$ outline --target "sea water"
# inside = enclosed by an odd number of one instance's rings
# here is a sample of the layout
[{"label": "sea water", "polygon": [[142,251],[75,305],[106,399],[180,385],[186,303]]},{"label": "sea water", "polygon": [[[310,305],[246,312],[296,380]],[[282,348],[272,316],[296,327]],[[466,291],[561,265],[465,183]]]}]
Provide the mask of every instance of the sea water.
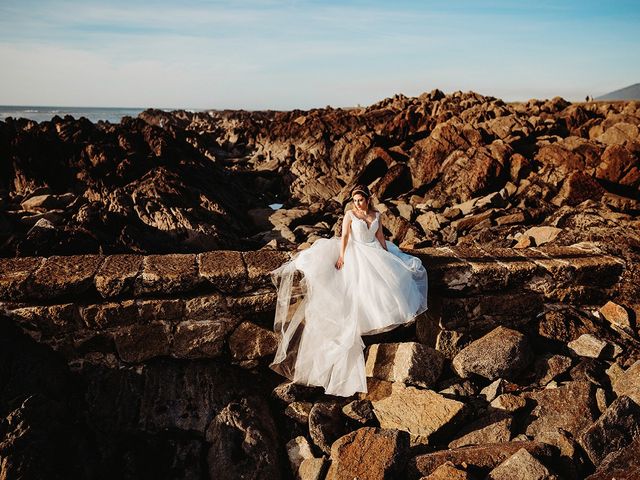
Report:
[{"label": "sea water", "polygon": [[51,120],[56,115],[62,117],[66,115],[70,115],[77,119],[84,117],[93,122],[101,120],[113,123],[119,123],[124,116],[130,116],[134,117],[144,110],[143,108],[116,108],[94,107],[63,107],[41,106],[0,106],[0,120],[4,120],[9,117],[18,118],[26,118],[38,122]]}]

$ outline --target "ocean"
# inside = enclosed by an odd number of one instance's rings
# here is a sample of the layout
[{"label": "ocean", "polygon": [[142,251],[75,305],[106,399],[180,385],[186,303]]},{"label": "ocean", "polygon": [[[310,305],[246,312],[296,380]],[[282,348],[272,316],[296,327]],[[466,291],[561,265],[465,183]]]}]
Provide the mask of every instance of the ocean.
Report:
[{"label": "ocean", "polygon": [[42,106],[0,106],[0,120],[4,120],[9,117],[18,118],[27,118],[39,122],[51,120],[56,115],[63,117],[66,115],[70,115],[77,119],[81,117],[85,117],[93,122],[101,120],[113,123],[119,123],[124,116],[130,116],[135,117],[145,109],[139,108],[115,108],[93,107],[64,107]]}]

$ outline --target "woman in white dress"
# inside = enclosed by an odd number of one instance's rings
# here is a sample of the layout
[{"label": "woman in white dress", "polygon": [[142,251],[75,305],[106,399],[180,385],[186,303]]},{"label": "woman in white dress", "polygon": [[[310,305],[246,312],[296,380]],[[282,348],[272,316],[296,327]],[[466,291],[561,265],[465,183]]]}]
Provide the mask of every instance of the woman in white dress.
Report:
[{"label": "woman in white dress", "polygon": [[297,384],[323,386],[327,394],[346,396],[367,391],[362,335],[381,333],[408,322],[427,309],[427,273],[419,259],[404,253],[393,243],[385,240],[379,212],[372,208],[370,194],[366,186],[358,186],[352,190],[353,209],[346,212],[342,225],[342,237],[318,240],[309,248],[297,254],[271,274],[278,291],[274,328],[282,337],[271,368]]}]

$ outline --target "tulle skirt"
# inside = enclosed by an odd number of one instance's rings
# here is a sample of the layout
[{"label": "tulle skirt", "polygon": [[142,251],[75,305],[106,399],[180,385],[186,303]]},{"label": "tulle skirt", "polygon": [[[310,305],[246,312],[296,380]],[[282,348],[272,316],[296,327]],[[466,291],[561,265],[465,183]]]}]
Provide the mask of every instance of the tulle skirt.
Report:
[{"label": "tulle skirt", "polygon": [[367,391],[362,336],[384,332],[412,320],[427,309],[428,275],[419,259],[403,252],[391,242],[386,242],[388,251],[384,250],[377,240],[367,243],[359,242],[351,238],[345,251],[344,266],[339,270],[334,267],[340,251],[340,238],[319,239],[309,248],[297,254],[271,274],[278,291],[274,328],[281,333],[281,340],[271,368],[297,384],[323,386],[327,394],[345,396]]}]

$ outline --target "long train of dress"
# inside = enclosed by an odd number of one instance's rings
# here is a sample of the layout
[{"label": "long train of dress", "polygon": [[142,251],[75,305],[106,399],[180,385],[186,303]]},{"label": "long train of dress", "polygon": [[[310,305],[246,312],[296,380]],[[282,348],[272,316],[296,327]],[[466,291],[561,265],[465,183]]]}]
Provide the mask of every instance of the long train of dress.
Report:
[{"label": "long train of dress", "polygon": [[408,322],[427,309],[428,276],[420,260],[403,252],[392,242],[386,241],[386,252],[375,237],[379,213],[371,225],[347,211],[351,218],[351,233],[344,257],[344,266],[339,270],[334,267],[340,252],[340,238],[319,239],[309,248],[297,254],[271,274],[278,291],[274,328],[282,337],[271,368],[297,384],[323,386],[327,394],[345,396],[367,391],[362,336],[383,332]]}]

